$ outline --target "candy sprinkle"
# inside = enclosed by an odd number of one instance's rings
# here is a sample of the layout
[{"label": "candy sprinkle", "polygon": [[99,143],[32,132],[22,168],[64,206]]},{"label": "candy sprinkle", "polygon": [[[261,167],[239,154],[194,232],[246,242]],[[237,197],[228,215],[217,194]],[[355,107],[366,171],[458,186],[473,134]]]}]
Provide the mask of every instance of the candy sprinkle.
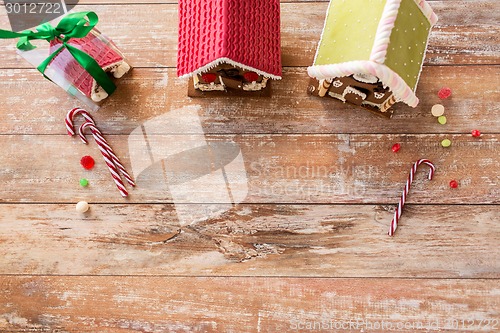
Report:
[{"label": "candy sprinkle", "polygon": [[438,93],[438,97],[441,99],[446,99],[450,97],[452,93],[451,89],[447,87],[444,87],[440,89]]},{"label": "candy sprinkle", "polygon": [[444,106],[440,104],[436,104],[431,108],[431,112],[433,116],[438,117],[443,115],[445,111],[445,110]]},{"label": "candy sprinkle", "polygon": [[396,153],[400,150],[401,146],[399,143],[397,143],[393,145],[392,148],[391,148],[394,153]]},{"label": "candy sprinkle", "polygon": [[441,125],[445,125],[447,123],[447,119],[446,116],[440,116],[438,117],[438,121]]},{"label": "candy sprinkle", "polygon": [[90,156],[85,156],[81,158],[80,162],[83,168],[84,168],[87,170],[89,170],[93,168],[95,164],[95,163],[94,159]]},{"label": "candy sprinkle", "polygon": [[451,180],[449,184],[450,187],[453,188],[458,188],[458,184],[459,185],[457,181],[455,180]]},{"label": "candy sprinkle", "polygon": [[82,177],[79,182],[82,187],[87,187],[89,185],[89,181],[87,179],[83,178]]},{"label": "candy sprinkle", "polygon": [[451,140],[447,139],[443,139],[441,143],[442,147],[446,147],[444,148],[450,147],[452,143]]},{"label": "candy sprinkle", "polygon": [[472,130],[471,134],[472,134],[473,137],[479,137],[481,136],[481,132],[478,130]]}]

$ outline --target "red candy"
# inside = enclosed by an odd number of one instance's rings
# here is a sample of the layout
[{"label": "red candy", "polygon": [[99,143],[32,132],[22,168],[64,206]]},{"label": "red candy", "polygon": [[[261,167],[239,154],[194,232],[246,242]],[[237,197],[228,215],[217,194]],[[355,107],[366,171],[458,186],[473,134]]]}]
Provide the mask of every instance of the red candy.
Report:
[{"label": "red candy", "polygon": [[259,75],[257,73],[253,72],[247,72],[243,74],[243,75],[246,81],[251,82],[257,81],[259,79]]},{"label": "red candy", "polygon": [[447,87],[444,87],[439,90],[438,95],[440,99],[446,99],[450,97],[452,93],[451,89]]},{"label": "red candy", "polygon": [[471,133],[473,137],[479,137],[481,136],[481,132],[478,130],[473,130]]},{"label": "red candy", "polygon": [[391,148],[394,153],[398,152],[400,150],[401,146],[399,143],[397,143],[393,145],[392,148]]},{"label": "red candy", "polygon": [[95,164],[95,163],[94,159],[90,156],[85,156],[81,158],[80,162],[83,168],[84,168],[87,170],[89,170],[93,168]]},{"label": "red candy", "polygon": [[217,77],[217,75],[213,73],[204,73],[206,74],[202,74],[202,80],[207,83],[211,83],[216,81]]},{"label": "red candy", "polygon": [[459,184],[458,183],[456,180],[451,180],[449,184],[450,187],[453,188],[457,188]]}]

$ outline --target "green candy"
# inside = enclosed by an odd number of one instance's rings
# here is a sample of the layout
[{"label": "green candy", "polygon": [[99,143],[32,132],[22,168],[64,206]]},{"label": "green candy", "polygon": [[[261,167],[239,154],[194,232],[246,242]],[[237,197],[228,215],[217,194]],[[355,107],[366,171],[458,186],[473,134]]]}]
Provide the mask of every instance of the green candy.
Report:
[{"label": "green candy", "polygon": [[439,116],[438,118],[438,122],[443,125],[447,123],[447,119],[446,116]]},{"label": "green candy", "polygon": [[448,139],[444,139],[443,141],[442,139],[441,145],[446,148],[451,146],[452,142]]},{"label": "green candy", "polygon": [[83,178],[82,178],[79,183],[81,183],[79,184],[83,187],[87,187],[89,185],[89,181],[87,179]]}]

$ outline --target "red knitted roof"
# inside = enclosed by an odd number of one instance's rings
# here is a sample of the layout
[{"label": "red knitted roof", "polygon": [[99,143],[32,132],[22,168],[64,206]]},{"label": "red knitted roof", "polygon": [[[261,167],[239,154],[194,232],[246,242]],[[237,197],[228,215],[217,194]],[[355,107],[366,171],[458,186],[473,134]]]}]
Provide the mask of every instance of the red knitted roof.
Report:
[{"label": "red knitted roof", "polygon": [[217,65],[222,62],[235,64],[243,68],[254,71],[267,77],[281,78],[280,12],[280,0],[179,0],[179,28],[177,72],[178,76],[190,76],[194,73],[199,73]]}]

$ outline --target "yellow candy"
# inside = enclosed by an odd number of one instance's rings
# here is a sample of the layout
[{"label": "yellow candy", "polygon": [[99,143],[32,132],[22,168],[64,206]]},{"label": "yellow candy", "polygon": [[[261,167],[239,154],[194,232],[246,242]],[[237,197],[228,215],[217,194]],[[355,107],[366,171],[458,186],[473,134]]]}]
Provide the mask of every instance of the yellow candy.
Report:
[{"label": "yellow candy", "polygon": [[447,119],[446,116],[439,116],[438,118],[438,122],[443,125],[447,123]]},{"label": "yellow candy", "polygon": [[452,142],[448,139],[444,139],[443,141],[442,139],[441,145],[446,148],[451,146]]}]

